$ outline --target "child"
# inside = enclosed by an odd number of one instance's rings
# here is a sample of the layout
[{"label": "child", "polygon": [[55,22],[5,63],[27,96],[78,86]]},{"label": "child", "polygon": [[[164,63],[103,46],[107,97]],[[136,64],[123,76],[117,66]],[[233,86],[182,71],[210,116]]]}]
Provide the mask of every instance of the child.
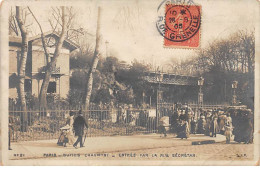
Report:
[{"label": "child", "polygon": [[61,129],[61,134],[58,140],[57,144],[60,146],[68,147],[65,145],[67,144],[69,140],[68,139],[68,135],[70,127],[67,125],[65,126],[59,129]]}]

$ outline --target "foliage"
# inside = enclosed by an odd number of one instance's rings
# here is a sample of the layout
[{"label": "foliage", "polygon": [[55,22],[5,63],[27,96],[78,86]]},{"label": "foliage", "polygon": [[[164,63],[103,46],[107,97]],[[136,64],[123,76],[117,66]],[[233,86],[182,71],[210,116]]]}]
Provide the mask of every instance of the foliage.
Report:
[{"label": "foliage", "polygon": [[116,97],[119,103],[126,104],[133,104],[134,102],[134,97],[133,90],[120,90],[117,92],[117,96]]},{"label": "foliage", "polygon": [[118,58],[114,57],[110,57],[112,56],[108,57],[103,61],[102,69],[100,70],[104,73],[114,73],[115,71],[118,67]]},{"label": "foliage", "polygon": [[88,69],[90,66],[93,56],[94,52],[92,48],[90,46],[84,50],[80,49],[80,51],[79,51],[70,57],[70,69]]},{"label": "foliage", "polygon": [[37,97],[36,96],[31,94],[32,93],[27,93],[25,97],[26,99],[26,104],[29,109],[33,109],[35,107],[39,105],[39,101]]},{"label": "foliage", "polygon": [[67,99],[68,102],[70,106],[76,107],[77,106],[81,105],[82,99],[82,95],[81,90],[74,89],[70,89]]},{"label": "foliage", "polygon": [[123,83],[127,86],[130,86],[133,90],[134,99],[136,104],[141,104],[142,102],[143,96],[143,92],[149,92],[151,87],[151,86],[144,81],[143,78],[142,78],[145,72],[149,71],[149,65],[143,64],[139,62],[136,60],[133,61],[131,66],[129,70],[127,69],[118,70],[116,73],[116,80],[119,82]]},{"label": "foliage", "polygon": [[[212,41],[207,47],[203,48],[198,51],[196,56],[190,58],[184,61],[177,62],[174,58],[168,65],[173,73],[188,75],[203,76],[205,80],[203,88],[204,97],[204,101],[214,103],[218,103],[229,102],[232,98],[233,92],[231,86],[233,81],[238,81],[238,87],[236,93],[238,97],[239,101],[245,104],[251,108],[253,108],[254,84],[254,75],[255,47],[255,40],[254,31],[241,30],[235,33],[224,39],[220,39]],[[181,88],[183,94],[187,92],[187,96],[196,99],[196,89],[192,91],[188,92],[190,88]],[[187,100],[187,99],[175,92],[173,95],[181,99]]]},{"label": "foliage", "polygon": [[205,95],[204,99],[210,101],[215,101],[220,102],[221,100],[226,102],[230,102],[233,92],[231,86],[233,81],[238,81],[238,87],[236,93],[238,96],[239,101],[245,104],[251,108],[253,108],[253,101],[254,91],[254,67],[255,49],[254,45],[255,41],[254,36],[254,32],[239,31],[226,39],[215,41],[209,45],[209,47],[201,50],[198,54],[198,58],[194,62],[197,66],[199,72],[204,76],[205,80]]},{"label": "foliage", "polygon": [[104,88],[99,89],[96,93],[95,98],[94,96],[94,101],[95,103],[99,103],[101,102],[102,104],[106,104],[110,103],[110,102],[112,98],[111,94],[110,94],[108,89]]}]

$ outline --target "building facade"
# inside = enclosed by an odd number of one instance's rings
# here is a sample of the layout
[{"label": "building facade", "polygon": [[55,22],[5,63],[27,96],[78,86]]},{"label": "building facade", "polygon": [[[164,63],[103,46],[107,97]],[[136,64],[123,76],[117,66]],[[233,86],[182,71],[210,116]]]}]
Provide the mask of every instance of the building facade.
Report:
[{"label": "building facade", "polygon": [[[45,76],[46,68],[47,63],[51,61],[53,58],[54,53],[56,44],[60,36],[55,32],[45,32],[45,38],[49,55],[48,61],[45,55],[43,49],[40,35],[30,38],[28,44],[28,51],[26,67],[25,86],[25,91],[27,94],[31,94],[38,98],[40,91],[44,76]],[[79,47],[73,42],[69,40],[65,40],[61,51],[56,63],[55,67],[52,71],[52,73],[47,92],[49,94],[51,94],[60,98],[66,98],[69,92],[70,84],[69,80],[70,78],[70,53]],[[20,63],[21,51],[21,45],[22,39],[19,37],[9,37],[9,98],[17,98],[18,96],[17,90],[18,86],[18,72]]]}]

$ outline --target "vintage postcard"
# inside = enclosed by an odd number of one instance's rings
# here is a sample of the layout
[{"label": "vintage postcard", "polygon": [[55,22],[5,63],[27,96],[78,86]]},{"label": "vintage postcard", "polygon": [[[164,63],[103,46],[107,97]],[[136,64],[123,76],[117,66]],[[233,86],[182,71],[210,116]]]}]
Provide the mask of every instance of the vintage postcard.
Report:
[{"label": "vintage postcard", "polygon": [[256,0],[105,0],[69,0],[61,1],[39,0],[3,0],[0,4],[0,38],[0,66],[1,152],[0,157],[2,165],[151,165],[259,165],[259,114],[260,108],[259,75],[260,23],[259,12],[260,2]]}]

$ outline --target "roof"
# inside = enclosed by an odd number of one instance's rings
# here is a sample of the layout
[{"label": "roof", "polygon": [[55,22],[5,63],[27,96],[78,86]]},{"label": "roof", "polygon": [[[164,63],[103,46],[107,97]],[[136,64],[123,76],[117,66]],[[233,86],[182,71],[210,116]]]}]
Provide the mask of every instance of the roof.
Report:
[{"label": "roof", "polygon": [[10,42],[14,42],[21,43],[22,42],[22,38],[17,36],[9,36],[9,40]]},{"label": "roof", "polygon": [[[80,47],[79,46],[79,45],[72,41],[68,39],[65,39],[64,42],[64,44],[68,46],[70,49],[70,51],[72,51]],[[59,34],[55,31],[49,31],[44,33],[45,36],[49,36],[53,35],[57,37],[59,37]],[[41,34],[40,34],[38,35],[37,35],[33,37],[29,38],[29,41],[32,41],[37,40],[41,38]]]},{"label": "roof", "polygon": [[194,78],[198,78],[198,76],[190,75],[184,75],[173,73],[164,72],[154,71],[148,71],[145,73],[152,74],[157,74],[168,75],[172,76],[185,77]]},{"label": "roof", "polygon": [[13,44],[14,45],[21,46],[22,40],[22,38],[17,36],[9,36],[9,43]]},{"label": "roof", "polygon": [[[64,41],[64,45],[69,46],[67,47],[71,50],[70,51],[76,50],[75,49],[79,48],[79,45],[68,39],[65,39]],[[14,43],[12,44],[20,45],[22,42],[22,38],[17,36],[9,36],[9,43]],[[49,36],[53,35],[54,36],[59,37],[59,34],[57,32],[49,31],[44,33],[45,36]],[[41,38],[41,35],[40,34],[33,37],[30,37],[28,41],[30,42],[31,41],[37,40]]]}]

